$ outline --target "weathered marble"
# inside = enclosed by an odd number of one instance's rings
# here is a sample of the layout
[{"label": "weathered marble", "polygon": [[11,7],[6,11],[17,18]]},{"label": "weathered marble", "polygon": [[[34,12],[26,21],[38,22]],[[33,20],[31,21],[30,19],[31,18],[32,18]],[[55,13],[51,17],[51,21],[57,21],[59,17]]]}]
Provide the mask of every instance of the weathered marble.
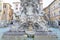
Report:
[{"label": "weathered marble", "polygon": [[41,5],[40,0],[20,0],[21,4],[21,9],[20,13],[21,11],[20,20],[18,20],[15,22],[13,22],[13,24],[10,30],[10,31],[4,33],[4,35],[2,37],[3,40],[28,40],[28,37],[26,37],[32,35],[32,31],[34,36],[33,40],[57,40],[57,38],[56,34],[55,34],[51,32],[49,32],[49,31],[46,24],[47,22],[43,19],[43,15],[44,15],[41,9],[43,8],[40,9],[41,6],[40,3]]}]

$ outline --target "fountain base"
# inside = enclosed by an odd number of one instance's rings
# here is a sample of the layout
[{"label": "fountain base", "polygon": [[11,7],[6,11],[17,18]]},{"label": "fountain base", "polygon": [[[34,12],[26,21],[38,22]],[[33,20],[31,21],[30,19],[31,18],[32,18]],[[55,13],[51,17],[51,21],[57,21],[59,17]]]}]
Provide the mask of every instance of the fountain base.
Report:
[{"label": "fountain base", "polygon": [[57,36],[55,35],[51,32],[37,32],[33,35],[28,35],[24,32],[8,32],[4,33],[4,35],[2,37],[3,40],[27,40],[27,38],[33,38],[35,40],[57,40]]}]

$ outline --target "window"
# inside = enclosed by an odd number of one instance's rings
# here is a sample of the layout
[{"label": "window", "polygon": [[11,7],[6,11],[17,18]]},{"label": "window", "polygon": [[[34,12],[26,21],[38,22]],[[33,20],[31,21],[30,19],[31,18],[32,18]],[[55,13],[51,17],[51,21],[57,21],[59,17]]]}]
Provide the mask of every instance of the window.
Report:
[{"label": "window", "polygon": [[3,8],[6,8],[6,5],[4,5]]},{"label": "window", "polygon": [[58,25],[60,26],[60,21],[58,21]]},{"label": "window", "polygon": [[5,10],[4,13],[5,15]]},{"label": "window", "polygon": [[55,10],[55,5],[54,8]]},{"label": "window", "polygon": [[0,12],[2,11],[1,9]]}]

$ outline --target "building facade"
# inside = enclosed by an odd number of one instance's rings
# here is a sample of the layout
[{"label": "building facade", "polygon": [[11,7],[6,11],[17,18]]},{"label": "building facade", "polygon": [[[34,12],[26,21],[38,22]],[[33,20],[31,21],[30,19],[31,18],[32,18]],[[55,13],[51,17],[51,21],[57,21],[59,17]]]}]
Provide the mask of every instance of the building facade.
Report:
[{"label": "building facade", "polygon": [[44,14],[50,16],[48,18],[46,17],[48,19],[50,20],[48,20],[51,26],[60,26],[60,0],[54,0],[49,6],[44,9],[44,10],[46,14]]},{"label": "building facade", "polygon": [[13,11],[10,4],[8,3],[3,3],[3,11],[2,15],[1,20],[8,21],[14,20],[13,19]]},{"label": "building facade", "polygon": [[0,21],[1,19],[1,18],[3,10],[3,0],[0,0]]},{"label": "building facade", "polygon": [[13,2],[14,7],[13,5],[13,7],[14,11],[12,12],[14,12],[13,17],[14,20],[18,19],[18,18],[20,15],[21,14],[20,11],[21,7],[20,9],[20,2]]}]

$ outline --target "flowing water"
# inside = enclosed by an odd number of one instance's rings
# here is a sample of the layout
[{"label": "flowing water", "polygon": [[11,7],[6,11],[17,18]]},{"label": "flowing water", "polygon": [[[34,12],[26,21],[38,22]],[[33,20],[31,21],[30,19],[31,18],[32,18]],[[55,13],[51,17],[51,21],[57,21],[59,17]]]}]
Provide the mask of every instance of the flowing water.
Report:
[{"label": "flowing water", "polygon": [[9,31],[10,28],[0,28],[0,40],[3,40],[1,39],[3,34],[3,33]]},{"label": "flowing water", "polygon": [[56,40],[60,40],[60,29],[54,28],[48,28],[53,31],[54,34],[55,32],[58,37],[58,39]]}]

